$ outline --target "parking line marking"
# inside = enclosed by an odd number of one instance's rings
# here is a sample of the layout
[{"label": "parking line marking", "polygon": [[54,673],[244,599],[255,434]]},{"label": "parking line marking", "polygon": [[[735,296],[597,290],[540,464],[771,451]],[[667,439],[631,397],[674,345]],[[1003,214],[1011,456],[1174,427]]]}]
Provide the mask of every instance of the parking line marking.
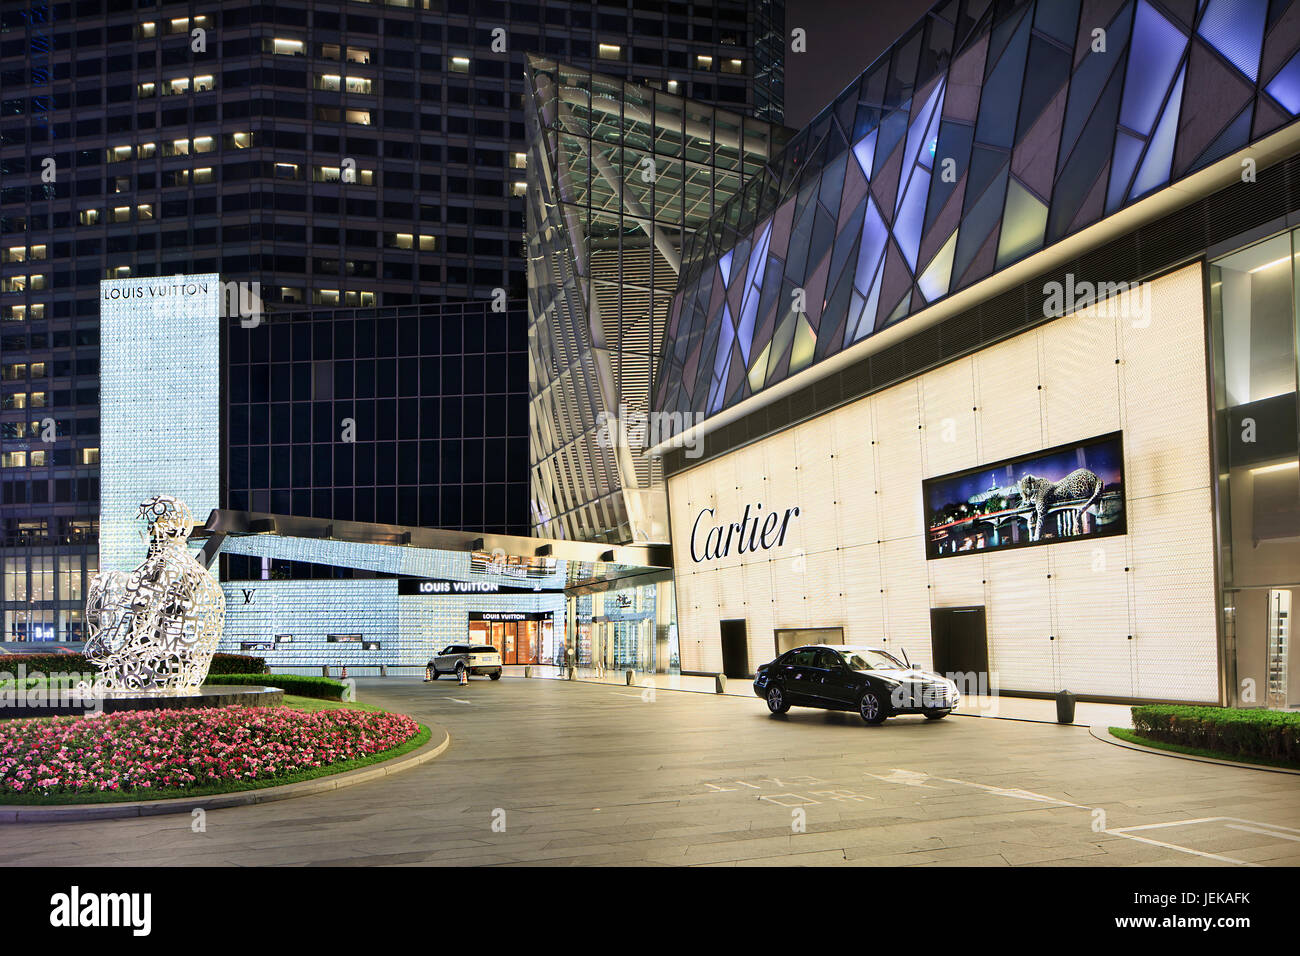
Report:
[{"label": "parking line marking", "polygon": [[1255,827],[1238,824],[1227,824],[1227,828],[1231,829],[1290,840],[1296,842],[1300,842],[1300,836],[1282,833],[1260,827]]}]

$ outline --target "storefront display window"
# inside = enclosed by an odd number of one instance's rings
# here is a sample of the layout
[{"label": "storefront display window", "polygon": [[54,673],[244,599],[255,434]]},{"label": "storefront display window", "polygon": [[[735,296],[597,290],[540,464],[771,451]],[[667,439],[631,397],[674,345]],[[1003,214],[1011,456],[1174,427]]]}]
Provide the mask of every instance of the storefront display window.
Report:
[{"label": "storefront display window", "polygon": [[1300,576],[1300,551],[1294,545],[1300,534],[1300,437],[1297,403],[1296,273],[1300,244],[1294,231],[1260,242],[1212,261],[1209,272],[1214,361],[1220,573],[1223,586],[1223,621],[1228,650],[1225,671],[1229,702],[1247,706],[1289,707],[1300,703],[1288,690],[1287,632],[1290,604]]}]

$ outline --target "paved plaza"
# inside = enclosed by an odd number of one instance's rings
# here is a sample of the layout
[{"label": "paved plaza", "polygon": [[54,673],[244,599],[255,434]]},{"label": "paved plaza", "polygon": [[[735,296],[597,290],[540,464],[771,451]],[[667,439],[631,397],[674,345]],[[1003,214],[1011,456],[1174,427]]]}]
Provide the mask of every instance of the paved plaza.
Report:
[{"label": "paved plaza", "polygon": [[1236,768],[1136,752],[1095,740],[1086,727],[960,716],[934,722],[908,716],[869,728],[855,715],[798,709],[774,720],[759,699],[546,680],[444,681],[360,680],[359,698],[449,729],[452,745],[440,758],[405,773],[335,792],[256,806],[210,811],[198,833],[188,814],[112,821],[0,826],[0,865],[784,865],[1211,865],[1300,865],[1300,780],[1294,775]]}]

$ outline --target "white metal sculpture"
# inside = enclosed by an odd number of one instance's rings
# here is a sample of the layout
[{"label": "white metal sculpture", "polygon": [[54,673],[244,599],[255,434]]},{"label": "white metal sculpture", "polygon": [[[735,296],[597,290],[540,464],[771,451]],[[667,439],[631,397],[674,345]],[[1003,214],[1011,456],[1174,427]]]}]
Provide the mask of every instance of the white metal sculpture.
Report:
[{"label": "white metal sculpture", "polygon": [[171,496],[155,496],[141,505],[138,517],[148,522],[148,551],[142,564],[129,574],[115,569],[96,573],[89,586],[86,607],[86,657],[101,671],[95,687],[107,693],[182,693],[199,688],[205,679],[223,628],[226,598],[214,576],[190,554],[186,544],[194,522],[186,504]]}]

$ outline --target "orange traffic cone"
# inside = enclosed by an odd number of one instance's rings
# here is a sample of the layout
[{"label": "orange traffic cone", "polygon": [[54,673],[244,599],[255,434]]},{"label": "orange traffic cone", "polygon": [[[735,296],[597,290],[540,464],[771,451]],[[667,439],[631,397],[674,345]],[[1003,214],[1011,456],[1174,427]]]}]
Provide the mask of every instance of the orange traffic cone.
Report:
[{"label": "orange traffic cone", "polygon": [[468,674],[466,668],[461,668],[458,673],[459,673],[459,685],[468,685]]}]

